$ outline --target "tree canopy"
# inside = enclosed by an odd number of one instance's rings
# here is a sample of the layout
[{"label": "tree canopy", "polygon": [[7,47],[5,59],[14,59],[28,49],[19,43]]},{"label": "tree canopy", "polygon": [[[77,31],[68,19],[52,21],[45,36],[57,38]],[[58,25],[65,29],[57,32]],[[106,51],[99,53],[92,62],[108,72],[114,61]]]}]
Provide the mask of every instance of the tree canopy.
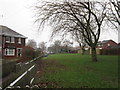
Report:
[{"label": "tree canopy", "polygon": [[46,25],[44,24],[49,23],[53,28],[52,35],[53,37],[57,35],[58,34],[63,33],[64,35],[68,33],[72,33],[79,32],[78,36],[80,36],[81,34],[83,40],[86,43],[91,47],[92,53],[92,61],[97,61],[96,52],[96,46],[100,36],[101,31],[101,27],[106,17],[107,9],[107,4],[109,3],[99,2],[90,2],[89,0],[86,2],[82,2],[79,0],[61,0],[63,1],[50,2],[46,2],[39,6],[39,3],[37,7],[36,5],[37,17],[36,22],[38,22],[40,26],[40,27]]}]

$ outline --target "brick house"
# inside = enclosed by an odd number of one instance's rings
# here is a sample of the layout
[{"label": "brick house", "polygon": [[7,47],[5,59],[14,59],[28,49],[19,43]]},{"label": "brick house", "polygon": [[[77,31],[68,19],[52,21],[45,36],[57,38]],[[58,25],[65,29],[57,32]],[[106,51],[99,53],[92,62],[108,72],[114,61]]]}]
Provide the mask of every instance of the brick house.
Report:
[{"label": "brick house", "polygon": [[112,40],[106,40],[98,42],[97,47],[97,48],[102,49],[108,49],[113,46],[116,46],[118,44]]},{"label": "brick house", "polygon": [[10,59],[20,57],[22,56],[22,50],[25,45],[25,41],[26,37],[20,34],[15,31],[14,31],[11,29],[5,26],[0,25],[0,58],[5,59]]},{"label": "brick house", "polygon": [[99,41],[97,45],[96,50],[97,54],[100,54],[100,50],[102,49],[107,50],[112,48],[110,47],[113,47],[117,45],[117,43],[112,40],[105,40],[103,41]]}]

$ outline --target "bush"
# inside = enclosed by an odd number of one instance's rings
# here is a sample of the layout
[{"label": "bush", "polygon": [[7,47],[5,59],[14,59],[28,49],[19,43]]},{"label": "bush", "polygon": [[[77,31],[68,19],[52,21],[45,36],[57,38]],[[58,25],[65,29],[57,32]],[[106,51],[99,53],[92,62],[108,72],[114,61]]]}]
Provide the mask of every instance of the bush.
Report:
[{"label": "bush", "polygon": [[36,57],[41,56],[41,51],[34,51],[34,57]]},{"label": "bush", "polygon": [[22,55],[23,53],[22,58],[24,58],[33,59],[34,57],[34,49],[28,46],[27,46],[23,48]]},{"label": "bush", "polygon": [[3,63],[2,66],[2,76],[3,78],[7,76],[11,73],[14,72],[16,63],[15,61],[8,61],[10,62]]},{"label": "bush", "polygon": [[114,48],[110,48],[112,49],[104,49],[100,50],[100,54],[103,55],[120,55],[120,49]]},{"label": "bush", "polygon": [[30,60],[31,60],[41,55],[41,52],[38,50],[35,51],[32,47],[27,46],[23,48],[22,53],[22,57],[18,59],[20,60],[17,60],[18,64],[20,62],[24,62]]}]

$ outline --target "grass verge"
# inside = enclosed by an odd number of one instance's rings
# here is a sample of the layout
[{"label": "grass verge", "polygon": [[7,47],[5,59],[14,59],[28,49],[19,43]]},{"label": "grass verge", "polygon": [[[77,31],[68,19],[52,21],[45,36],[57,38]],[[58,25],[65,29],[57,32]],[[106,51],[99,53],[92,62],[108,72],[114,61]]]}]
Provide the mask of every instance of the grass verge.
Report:
[{"label": "grass verge", "polygon": [[107,56],[99,55],[98,58],[98,62],[95,63],[91,62],[91,58],[89,55],[71,54],[56,54],[43,58],[43,60],[38,63],[38,69],[34,83],[35,84],[42,88],[118,88],[118,57],[116,56]]}]

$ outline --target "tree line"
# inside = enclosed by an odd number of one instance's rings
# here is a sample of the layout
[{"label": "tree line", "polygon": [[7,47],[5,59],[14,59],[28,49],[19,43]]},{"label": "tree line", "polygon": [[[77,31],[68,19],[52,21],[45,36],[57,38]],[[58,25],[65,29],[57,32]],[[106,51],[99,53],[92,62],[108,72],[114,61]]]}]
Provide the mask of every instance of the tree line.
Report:
[{"label": "tree line", "polygon": [[63,42],[59,41],[61,40],[57,40],[53,43],[55,44],[50,45],[47,50],[48,52],[52,54],[57,53],[70,53],[72,48],[72,44],[74,44],[68,40],[66,40]]},{"label": "tree line", "polygon": [[106,23],[108,23],[108,25],[113,25],[111,26],[117,29],[120,24],[120,12],[119,14],[120,8],[120,1],[116,0],[110,0],[107,2],[95,2],[88,0],[82,2],[79,0],[59,0],[57,1],[52,1],[48,2],[46,1],[41,4],[38,3],[35,7],[36,13],[36,21],[39,25],[39,27],[42,27],[47,24],[50,24],[53,28],[51,37],[53,37],[59,34],[63,33],[64,36],[67,33],[69,33],[75,37],[79,44],[81,48],[83,48],[85,43],[91,48],[92,54],[91,53],[92,61],[97,63],[96,46],[99,40],[101,32],[101,30],[103,30],[102,26]]},{"label": "tree line", "polygon": [[[45,42],[42,42],[38,43],[38,46],[37,43],[35,40],[31,39],[29,40],[28,41],[26,45],[26,47],[30,50],[39,51],[39,54],[41,52],[45,54],[48,53],[52,54],[53,53],[70,53],[70,52],[73,47],[72,45],[74,44],[68,40],[63,41],[63,42],[59,40],[55,40],[53,44],[51,44],[48,48]],[[28,51],[31,52],[33,51]]]}]

